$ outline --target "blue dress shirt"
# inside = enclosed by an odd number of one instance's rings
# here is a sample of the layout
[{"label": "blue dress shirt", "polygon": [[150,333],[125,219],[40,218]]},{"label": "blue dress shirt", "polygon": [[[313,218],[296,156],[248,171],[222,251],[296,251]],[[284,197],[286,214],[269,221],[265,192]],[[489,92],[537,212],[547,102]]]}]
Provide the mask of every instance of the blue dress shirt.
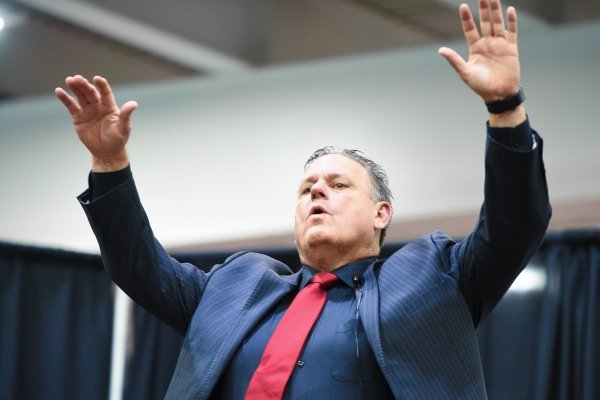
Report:
[{"label": "blue dress shirt", "polygon": [[[328,292],[327,301],[305,344],[303,351],[286,387],[284,399],[382,399],[394,399],[368,343],[358,312],[358,308],[362,293],[360,289],[362,273],[375,259],[358,260],[332,272],[340,279]],[[215,392],[215,398],[224,399],[243,399],[250,380],[259,363],[266,345],[294,296],[288,296],[275,306],[273,311],[262,322],[258,324],[236,352],[220,381]],[[318,271],[303,266],[300,289],[306,286],[311,278]]]}]

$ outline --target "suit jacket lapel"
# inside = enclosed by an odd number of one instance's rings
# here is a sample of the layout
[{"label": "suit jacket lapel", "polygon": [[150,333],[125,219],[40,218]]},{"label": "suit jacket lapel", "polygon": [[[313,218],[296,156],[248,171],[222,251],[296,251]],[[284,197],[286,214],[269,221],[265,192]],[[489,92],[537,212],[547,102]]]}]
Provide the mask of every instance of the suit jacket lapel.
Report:
[{"label": "suit jacket lapel", "polygon": [[375,269],[381,265],[381,261],[376,261],[367,268],[364,275],[364,284],[363,288],[364,296],[359,311],[367,337],[379,365],[385,377],[386,375],[386,366],[382,344],[380,330],[379,300],[379,291],[376,272]]},{"label": "suit jacket lapel", "polygon": [[[225,311],[217,305],[216,309],[226,313],[232,317],[228,322],[226,330],[219,330],[219,335],[214,335],[215,326],[204,326],[193,329],[203,337],[208,337],[198,331],[206,331],[214,333],[208,336],[211,342],[204,340],[200,343],[196,342],[191,351],[197,354],[204,353],[203,349],[211,348],[216,349],[213,357],[203,357],[198,360],[205,364],[199,376],[203,377],[199,386],[201,397],[206,396],[211,392],[220,375],[243,340],[255,326],[283,297],[296,289],[300,280],[300,273],[284,276],[277,275],[273,271],[265,270],[253,290],[246,290],[245,299],[239,298],[234,302],[226,302],[228,307],[233,307],[233,310]],[[199,310],[199,316],[206,321],[202,316],[206,317],[206,310]]]}]

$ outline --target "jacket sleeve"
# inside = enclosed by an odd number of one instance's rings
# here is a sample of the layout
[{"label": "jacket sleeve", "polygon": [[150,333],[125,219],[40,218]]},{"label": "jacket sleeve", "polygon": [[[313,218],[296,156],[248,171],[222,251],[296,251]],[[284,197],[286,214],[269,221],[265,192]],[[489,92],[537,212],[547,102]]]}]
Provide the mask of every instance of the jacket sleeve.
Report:
[{"label": "jacket sleeve", "polygon": [[145,212],[140,201],[134,181],[132,177],[108,192],[90,201],[90,194],[88,189],[78,197],[87,216],[99,244],[104,266],[113,281],[136,302],[181,333],[185,333],[199,301],[208,278],[207,274],[191,264],[180,263],[169,256],[154,236]]},{"label": "jacket sleeve", "polygon": [[484,202],[480,211],[479,219],[472,233],[459,243],[444,250],[448,253],[452,269],[458,272],[459,287],[469,307],[475,327],[484,318],[499,301],[542,243],[551,215],[544,164],[542,158],[543,142],[540,136],[530,128],[528,120],[514,129],[525,129],[533,135],[535,145],[525,149],[520,146],[510,147],[505,143],[501,143],[488,133],[486,145],[484,196]]}]

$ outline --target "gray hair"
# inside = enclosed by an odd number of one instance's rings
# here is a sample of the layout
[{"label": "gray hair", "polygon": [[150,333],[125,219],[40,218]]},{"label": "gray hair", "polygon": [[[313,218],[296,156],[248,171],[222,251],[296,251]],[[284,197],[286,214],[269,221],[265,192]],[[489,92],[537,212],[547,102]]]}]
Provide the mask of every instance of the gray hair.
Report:
[{"label": "gray hair", "polygon": [[[342,155],[355,161],[362,165],[368,173],[370,179],[371,193],[371,197],[373,201],[383,201],[388,202],[391,206],[393,197],[392,193],[389,187],[389,180],[386,172],[381,166],[365,156],[360,150],[342,149],[331,146],[327,146],[317,150],[309,157],[304,166],[305,171],[311,163],[323,156],[331,154],[337,154]],[[379,244],[382,248],[389,224],[382,230],[380,237]]]}]

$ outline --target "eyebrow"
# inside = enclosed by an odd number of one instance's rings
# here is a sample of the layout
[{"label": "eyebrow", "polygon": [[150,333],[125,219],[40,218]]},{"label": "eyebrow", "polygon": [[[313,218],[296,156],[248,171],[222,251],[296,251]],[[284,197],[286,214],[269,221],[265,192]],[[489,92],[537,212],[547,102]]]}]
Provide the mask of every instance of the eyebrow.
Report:
[{"label": "eyebrow", "polygon": [[[341,177],[345,177],[348,175],[343,173],[335,172],[330,172],[332,173],[327,173],[324,175],[326,180],[330,180],[335,179]],[[301,185],[302,184],[306,182],[313,182],[319,174],[313,174],[308,176],[301,181]]]},{"label": "eyebrow", "polygon": [[[343,178],[347,178],[348,174],[345,174],[337,172],[331,172],[333,173],[328,173],[324,175],[327,181],[334,180],[341,177]],[[302,188],[302,187],[308,183],[315,183],[317,174],[312,174],[314,175],[310,175],[305,178],[301,180],[299,187],[299,192]]]}]

